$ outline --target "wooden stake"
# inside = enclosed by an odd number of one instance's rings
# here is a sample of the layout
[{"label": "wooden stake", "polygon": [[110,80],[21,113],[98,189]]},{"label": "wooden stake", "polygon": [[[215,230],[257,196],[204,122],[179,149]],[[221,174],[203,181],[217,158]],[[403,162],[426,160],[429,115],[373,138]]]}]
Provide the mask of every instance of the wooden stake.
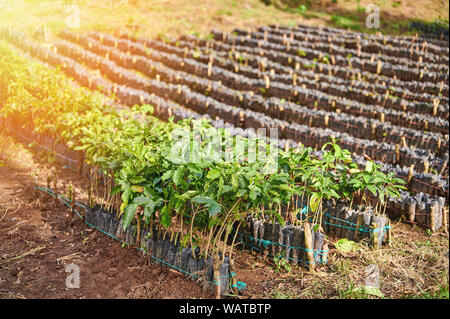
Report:
[{"label": "wooden stake", "polygon": [[392,231],[391,222],[392,221],[388,220],[387,225],[388,229],[387,230],[387,243],[390,247],[392,244]]},{"label": "wooden stake", "polygon": [[382,63],[381,60],[378,60],[377,63],[377,74],[380,74],[381,72]]},{"label": "wooden stake", "polygon": [[448,220],[448,213],[447,208],[443,208],[442,215],[443,213],[443,225],[445,233],[448,234],[448,224],[447,226]]},{"label": "wooden stake", "polygon": [[322,262],[323,265],[327,264],[328,260],[328,250],[329,248],[327,243],[324,243],[323,247]]},{"label": "wooden stake", "polygon": [[408,220],[410,223],[414,223],[415,219],[415,215],[416,203],[413,201],[411,201],[407,207],[408,211]]},{"label": "wooden stake", "polygon": [[430,208],[430,229],[433,233],[436,229],[435,230],[436,223],[436,205],[433,204]]},{"label": "wooden stake", "polygon": [[324,117],[324,123],[325,127],[328,127],[329,125],[329,116],[327,113]]},{"label": "wooden stake", "polygon": [[424,173],[428,173],[429,171],[429,162],[430,161],[426,160],[424,162]]},{"label": "wooden stake", "polygon": [[221,299],[220,279],[220,259],[218,254],[217,254],[213,256],[214,268],[214,277],[213,282],[215,283],[214,288],[214,293],[215,299]]},{"label": "wooden stake", "polygon": [[406,140],[406,139],[403,135],[401,138],[401,143],[402,147],[408,147]]},{"label": "wooden stake", "polygon": [[373,249],[377,249],[379,248],[378,243],[378,227],[377,223],[373,222],[371,224],[372,231],[373,229],[372,241],[372,245]]},{"label": "wooden stake", "polygon": [[[231,280],[232,288],[233,293],[236,295],[238,294],[237,283],[236,276],[234,275],[235,276],[231,276]],[[235,273],[234,261],[230,256],[229,261],[229,267],[230,273]]]},{"label": "wooden stake", "polygon": [[266,75],[264,75],[265,83],[265,88],[268,89],[270,88],[270,78]]},{"label": "wooden stake", "polygon": [[307,260],[309,264],[308,267],[309,267],[309,271],[314,271],[315,267],[312,238],[311,231],[311,227],[309,223],[305,223],[304,226],[304,232],[305,246],[307,254]]},{"label": "wooden stake", "polygon": [[395,145],[396,161],[398,164],[400,161],[400,146],[401,145],[397,144]]},{"label": "wooden stake", "polygon": [[414,166],[416,165],[412,164],[409,169],[408,178],[408,183],[410,183],[412,179],[414,172]]},{"label": "wooden stake", "polygon": [[211,60],[208,64],[208,71],[207,76],[210,77],[211,77],[212,73],[212,64]]},{"label": "wooden stake", "polygon": [[362,238],[362,234],[360,230],[359,230],[364,224],[364,219],[362,214],[358,214],[357,216],[356,227],[357,230],[355,232],[355,241],[360,241]]},{"label": "wooden stake", "polygon": [[440,100],[436,98],[434,99],[433,100],[433,116],[436,116],[437,114],[438,109],[440,101],[438,101]]}]

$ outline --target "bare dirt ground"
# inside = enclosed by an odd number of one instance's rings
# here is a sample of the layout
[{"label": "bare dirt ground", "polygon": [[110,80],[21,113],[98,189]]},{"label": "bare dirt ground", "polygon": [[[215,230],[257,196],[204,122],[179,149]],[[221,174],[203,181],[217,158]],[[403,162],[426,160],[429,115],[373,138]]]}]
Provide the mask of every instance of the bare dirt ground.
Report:
[{"label": "bare dirt ground", "polygon": [[[72,182],[78,194],[82,194],[87,182],[67,169],[43,163],[45,158],[34,156],[21,144],[16,144],[13,138],[0,131],[0,298],[213,298],[212,293],[200,284],[180,274],[149,262],[149,257],[141,256],[137,250],[124,247],[117,241],[88,227],[78,218],[70,221],[68,208],[41,193],[32,191],[37,180],[43,186],[49,171],[57,174],[59,180],[58,189],[62,192],[62,185]],[[237,296],[228,296],[232,298],[439,298],[448,299],[449,255],[448,235],[441,231],[432,234],[416,227],[412,227],[399,221],[393,224],[393,242],[391,246],[375,251],[362,244],[354,251],[344,253],[335,247],[336,240],[327,240],[330,246],[329,263],[313,273],[295,267],[288,269],[273,259],[242,250],[238,251],[235,259],[237,279],[248,284]],[[375,264],[380,270],[380,295],[374,295],[360,290],[365,284],[366,268]],[[80,289],[70,289],[66,287],[66,266],[73,263],[80,267]]]}]

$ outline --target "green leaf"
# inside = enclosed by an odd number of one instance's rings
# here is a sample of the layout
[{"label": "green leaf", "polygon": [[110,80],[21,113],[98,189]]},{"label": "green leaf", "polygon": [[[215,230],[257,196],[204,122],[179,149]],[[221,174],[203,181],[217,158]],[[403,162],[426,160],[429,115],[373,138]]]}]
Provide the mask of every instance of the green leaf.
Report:
[{"label": "green leaf", "polygon": [[148,218],[152,217],[153,213],[154,215],[155,207],[155,203],[152,201],[150,202],[144,206],[144,216]]},{"label": "green leaf", "polygon": [[220,171],[219,171],[215,169],[212,169],[208,172],[207,177],[208,179],[213,180],[221,176],[221,175]]},{"label": "green leaf", "polygon": [[377,194],[377,190],[375,186],[373,185],[367,185],[367,189],[373,194],[375,195]]},{"label": "green leaf", "polygon": [[371,295],[376,296],[381,298],[385,298],[383,294],[378,287],[364,286],[365,287],[360,287],[352,289],[346,292],[346,294],[350,293],[362,295]]},{"label": "green leaf", "polygon": [[184,167],[180,166],[175,172],[173,176],[173,182],[178,186],[183,181],[184,171]]},{"label": "green leaf", "polygon": [[314,214],[317,211],[320,203],[321,197],[318,193],[313,193],[310,199],[310,209]]},{"label": "green leaf", "polygon": [[209,214],[210,216],[214,216],[215,215],[221,211],[221,207],[219,203],[218,203],[213,199],[209,197],[203,196],[196,196],[192,201],[196,203],[203,204],[208,208]]},{"label": "green leaf", "polygon": [[219,197],[233,190],[234,188],[232,186],[228,185],[224,185],[219,191],[218,196]]},{"label": "green leaf", "polygon": [[125,231],[130,224],[134,217],[138,206],[137,204],[132,204],[125,207],[125,214],[123,220],[123,230]]},{"label": "green leaf", "polygon": [[128,203],[129,197],[131,196],[132,192],[131,188],[126,188],[124,192],[123,192],[121,197],[123,202],[126,203]]},{"label": "green leaf", "polygon": [[217,214],[221,211],[221,206],[217,203],[215,204],[208,204],[207,207],[208,205],[209,216],[211,217]]},{"label": "green leaf", "polygon": [[111,190],[111,195],[118,194],[121,190],[122,189],[120,185],[116,186]]},{"label": "green leaf", "polygon": [[370,161],[368,161],[365,166],[365,171],[368,172],[372,171],[374,163]]},{"label": "green leaf", "polygon": [[161,210],[160,213],[160,217],[161,225],[167,229],[169,228],[171,223],[171,219],[170,212],[166,204]]},{"label": "green leaf", "polygon": [[343,238],[339,240],[334,244],[336,248],[337,249],[341,252],[346,253],[354,251],[357,251],[359,248],[359,244],[353,241]]},{"label": "green leaf", "polygon": [[205,196],[196,196],[192,201],[196,203],[202,204],[206,204],[215,203],[215,202],[212,198]]},{"label": "green leaf", "polygon": [[173,173],[173,171],[171,170],[167,170],[163,175],[161,179],[163,180],[161,181],[165,181],[171,178]]},{"label": "green leaf", "polygon": [[285,221],[282,217],[277,211],[273,211],[273,213],[277,219],[279,224],[282,226],[284,226],[285,222]]},{"label": "green leaf", "polygon": [[250,193],[250,199],[253,201],[257,198],[260,193],[259,191],[254,189],[255,190],[251,190]]},{"label": "green leaf", "polygon": [[139,206],[139,205],[143,205],[147,204],[152,201],[151,199],[145,196],[139,196],[137,197],[133,200],[133,204],[135,204]]},{"label": "green leaf", "polygon": [[236,195],[236,197],[242,197],[248,192],[244,189],[239,189],[239,190]]},{"label": "green leaf", "polygon": [[197,194],[197,191],[193,190],[190,190],[186,192],[180,196],[180,199],[184,200],[184,201],[193,198],[191,197]]}]

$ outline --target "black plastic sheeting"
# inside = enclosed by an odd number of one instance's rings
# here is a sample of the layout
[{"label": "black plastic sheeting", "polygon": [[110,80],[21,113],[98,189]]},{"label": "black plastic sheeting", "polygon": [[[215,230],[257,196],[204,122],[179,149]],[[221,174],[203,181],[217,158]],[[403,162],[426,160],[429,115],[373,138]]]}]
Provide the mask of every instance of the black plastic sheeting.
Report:
[{"label": "black plastic sheeting", "polygon": [[212,257],[199,256],[199,250],[194,251],[194,255],[190,246],[182,248],[179,242],[174,240],[171,241],[169,235],[164,237],[163,232],[159,232],[155,226],[151,229],[142,228],[141,233],[141,241],[137,243],[137,226],[134,224],[130,225],[124,232],[123,227],[123,217],[117,218],[115,215],[96,206],[87,210],[85,217],[85,221],[117,239],[122,241],[132,247],[136,246],[146,255],[150,255],[154,257],[155,262],[190,275],[192,279],[203,278],[211,284],[211,290],[215,286],[214,282],[217,282],[220,287],[221,295],[227,293],[230,288],[230,279],[229,258],[226,256],[220,266],[220,276],[219,280],[215,280],[214,275],[214,269]]}]

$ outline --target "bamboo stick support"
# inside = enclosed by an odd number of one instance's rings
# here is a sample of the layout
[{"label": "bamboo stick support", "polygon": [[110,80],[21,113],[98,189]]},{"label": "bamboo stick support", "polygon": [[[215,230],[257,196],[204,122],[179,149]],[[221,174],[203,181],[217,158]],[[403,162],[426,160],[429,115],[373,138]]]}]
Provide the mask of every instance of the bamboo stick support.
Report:
[{"label": "bamboo stick support", "polygon": [[328,261],[328,250],[329,248],[327,243],[324,243],[323,247],[322,262],[323,265],[326,265]]},{"label": "bamboo stick support", "polygon": [[412,164],[409,169],[408,178],[408,183],[410,183],[412,179],[414,172],[414,164]]},{"label": "bamboo stick support", "polygon": [[428,160],[425,160],[424,163],[424,173],[428,173],[429,171],[429,165],[430,165]]},{"label": "bamboo stick support", "polygon": [[211,77],[212,73],[212,61],[208,62],[208,67],[207,76],[210,77]]},{"label": "bamboo stick support", "polygon": [[433,98],[433,116],[436,116],[437,114],[437,113],[439,106],[439,99],[435,98],[434,100]]},{"label": "bamboo stick support", "polygon": [[387,243],[390,247],[392,244],[392,231],[391,222],[392,221],[388,220],[387,225],[388,226],[387,233]]},{"label": "bamboo stick support", "polygon": [[270,78],[266,75],[264,76],[265,82],[265,88],[268,89],[270,88]]},{"label": "bamboo stick support", "polygon": [[378,60],[377,63],[377,74],[380,74],[381,72],[382,63],[381,60]]},{"label": "bamboo stick support", "polygon": [[399,163],[400,161],[400,148],[399,144],[396,144],[395,147],[396,158],[396,162]]},{"label": "bamboo stick support", "polygon": [[357,217],[356,226],[357,230],[355,232],[355,241],[357,241],[357,242],[361,240],[363,236],[362,235],[361,231],[359,230],[364,224],[364,219],[362,214],[358,214]]},{"label": "bamboo stick support", "polygon": [[373,232],[372,237],[372,245],[373,249],[377,249],[379,248],[378,241],[378,236],[379,238],[378,232],[379,232],[378,228],[378,224],[372,221],[371,226]]},{"label": "bamboo stick support", "polygon": [[406,141],[406,139],[403,135],[401,138],[401,146],[404,147],[408,147],[408,145]]},{"label": "bamboo stick support", "polygon": [[443,223],[444,231],[447,235],[448,233],[448,212],[447,208],[443,208],[442,214],[443,214],[442,218],[443,222],[441,223]]},{"label": "bamboo stick support", "polygon": [[433,233],[436,229],[436,205],[432,205],[430,208],[430,229]]},{"label": "bamboo stick support", "polygon": [[315,267],[312,238],[311,231],[311,227],[309,223],[305,223],[304,226],[304,232],[305,246],[307,255],[308,267],[310,271],[314,271]]},{"label": "bamboo stick support", "polygon": [[218,254],[215,254],[213,258],[214,266],[214,277],[213,282],[215,283],[214,288],[214,295],[215,299],[219,299],[221,298],[220,281],[220,259]]},{"label": "bamboo stick support", "polygon": [[[231,276],[231,280],[232,288],[233,293],[236,295],[238,294],[237,283],[236,276],[234,275],[235,276]],[[230,273],[235,273],[235,269],[234,260],[230,258],[229,261],[229,267]]]}]

